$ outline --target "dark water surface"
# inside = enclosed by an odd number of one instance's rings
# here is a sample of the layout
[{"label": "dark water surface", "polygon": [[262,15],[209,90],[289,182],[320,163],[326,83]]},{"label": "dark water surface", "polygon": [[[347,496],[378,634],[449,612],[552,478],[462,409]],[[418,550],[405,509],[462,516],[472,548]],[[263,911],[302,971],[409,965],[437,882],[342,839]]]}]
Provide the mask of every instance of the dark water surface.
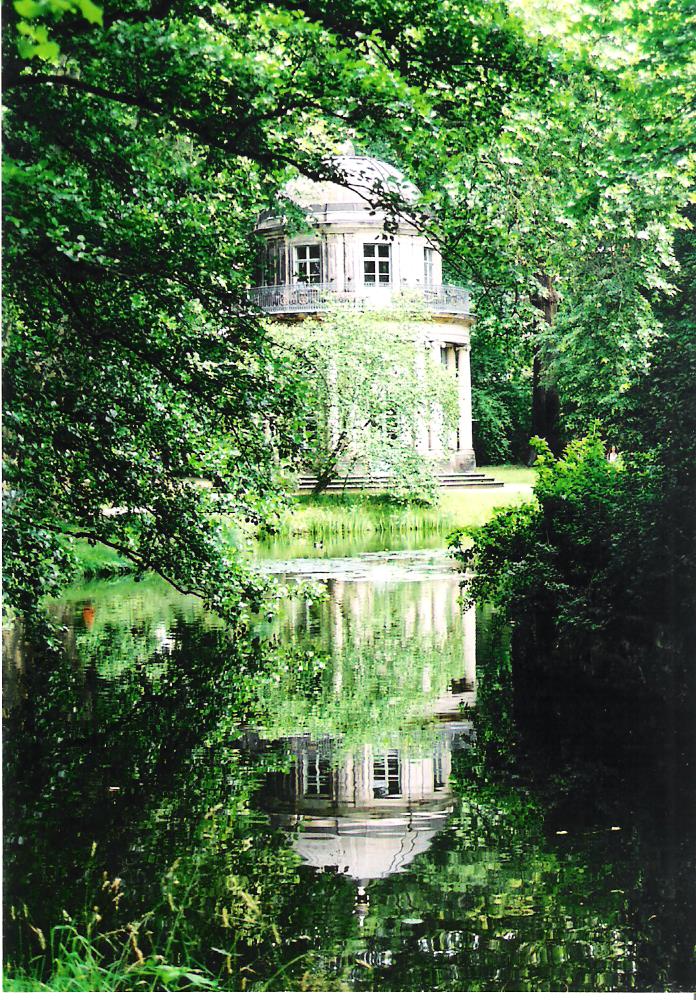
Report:
[{"label": "dark water surface", "polygon": [[694,988],[694,840],[686,809],[664,809],[665,789],[637,773],[518,768],[517,738],[505,690],[506,646],[490,614],[460,608],[459,578],[441,549],[383,552],[268,550],[259,554],[267,569],[290,579],[313,579],[326,593],[325,600],[289,598],[278,621],[259,623],[254,640],[235,643],[197,603],[154,581],[97,582],[72,590],[53,609],[66,628],[61,655],[32,659],[15,636],[7,636],[5,666],[5,855],[6,959],[40,953],[40,932],[67,919],[106,934],[136,920],[140,943],[175,961],[190,961],[243,988],[391,990],[654,990]]}]

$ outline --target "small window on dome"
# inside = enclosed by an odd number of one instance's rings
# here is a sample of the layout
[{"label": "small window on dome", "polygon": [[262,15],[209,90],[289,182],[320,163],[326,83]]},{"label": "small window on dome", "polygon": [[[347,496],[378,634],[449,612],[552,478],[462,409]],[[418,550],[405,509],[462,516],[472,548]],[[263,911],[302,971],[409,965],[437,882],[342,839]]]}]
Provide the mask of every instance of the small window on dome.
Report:
[{"label": "small window on dome", "polygon": [[304,283],[315,284],[321,282],[321,252],[319,244],[295,246],[295,278],[297,282]]},{"label": "small window on dome", "polygon": [[391,246],[387,244],[368,243],[363,245],[364,281],[365,286],[386,285],[391,284]]}]

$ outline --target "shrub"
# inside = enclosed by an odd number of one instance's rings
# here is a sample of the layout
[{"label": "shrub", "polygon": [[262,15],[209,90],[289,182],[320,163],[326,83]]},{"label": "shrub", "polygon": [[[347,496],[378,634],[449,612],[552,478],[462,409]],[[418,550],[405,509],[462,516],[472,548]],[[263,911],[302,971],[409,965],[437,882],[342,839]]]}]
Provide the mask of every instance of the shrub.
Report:
[{"label": "shrub", "polygon": [[[561,458],[555,460],[544,440],[533,441],[538,454],[535,502],[499,512],[486,525],[468,530],[473,542],[467,549],[456,535],[450,539],[453,551],[469,572],[468,599],[494,603],[545,647],[542,653],[557,656],[559,669],[568,669],[568,664],[596,680],[654,687],[666,679],[655,669],[648,674],[644,665],[658,643],[682,642],[688,631],[689,605],[693,597],[693,566],[679,511],[681,501],[668,471],[649,453],[613,463],[606,461],[606,446],[595,429],[588,436],[569,445]],[[681,551],[674,551],[674,537],[681,538]]]}]

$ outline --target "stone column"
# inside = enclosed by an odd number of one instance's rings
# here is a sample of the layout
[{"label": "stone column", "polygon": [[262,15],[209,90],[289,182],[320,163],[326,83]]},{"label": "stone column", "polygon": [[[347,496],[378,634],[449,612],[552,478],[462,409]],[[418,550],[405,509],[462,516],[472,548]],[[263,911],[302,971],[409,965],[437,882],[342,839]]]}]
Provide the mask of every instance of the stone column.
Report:
[{"label": "stone column", "polygon": [[343,762],[339,765],[337,773],[337,803],[342,805],[351,806],[355,806],[355,770],[353,754],[348,754]]},{"label": "stone column", "polygon": [[[416,436],[415,447],[418,454],[423,455],[427,455],[429,450],[429,442],[428,425],[425,417],[425,413],[422,411],[417,415],[416,430]],[[419,348],[416,358],[416,374],[420,383],[423,384],[426,376],[426,359],[425,355],[426,345],[423,345],[422,349]]]},{"label": "stone column", "polygon": [[427,583],[423,582],[420,586],[420,593],[417,604],[418,610],[418,634],[421,636],[431,635],[433,630],[431,594],[427,588]]},{"label": "stone column", "polygon": [[[455,347],[449,343],[445,345],[446,359],[446,368],[453,378],[457,378],[456,358]],[[448,439],[446,445],[449,452],[456,452],[457,448],[457,434],[455,429],[451,429],[448,433]]]},{"label": "stone column", "polygon": [[463,627],[463,632],[464,654],[463,658],[464,666],[464,677],[468,687],[472,690],[476,691],[476,666],[476,610],[474,605],[464,612],[462,621]]},{"label": "stone column", "polygon": [[[439,404],[435,404],[433,408],[428,432],[429,446],[429,451],[434,456],[440,457],[442,453],[445,449],[443,439],[443,417],[442,408]],[[441,362],[440,352],[444,344],[438,340],[430,341],[431,364],[440,366]]]},{"label": "stone column", "polygon": [[354,800],[356,805],[369,805],[374,799],[372,784],[373,766],[373,750],[372,745],[365,744],[354,756]]},{"label": "stone column", "polygon": [[470,358],[470,345],[456,347],[459,405],[459,452],[467,452],[473,449],[472,428],[471,391]]}]

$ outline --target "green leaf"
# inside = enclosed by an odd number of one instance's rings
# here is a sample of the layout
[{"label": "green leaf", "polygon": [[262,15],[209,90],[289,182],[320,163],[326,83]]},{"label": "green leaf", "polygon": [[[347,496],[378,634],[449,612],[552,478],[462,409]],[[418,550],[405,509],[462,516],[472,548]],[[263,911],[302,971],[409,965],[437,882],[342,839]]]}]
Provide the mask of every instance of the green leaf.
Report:
[{"label": "green leaf", "polygon": [[84,18],[90,23],[103,25],[103,9],[91,1],[93,0],[77,0],[78,5]]}]

